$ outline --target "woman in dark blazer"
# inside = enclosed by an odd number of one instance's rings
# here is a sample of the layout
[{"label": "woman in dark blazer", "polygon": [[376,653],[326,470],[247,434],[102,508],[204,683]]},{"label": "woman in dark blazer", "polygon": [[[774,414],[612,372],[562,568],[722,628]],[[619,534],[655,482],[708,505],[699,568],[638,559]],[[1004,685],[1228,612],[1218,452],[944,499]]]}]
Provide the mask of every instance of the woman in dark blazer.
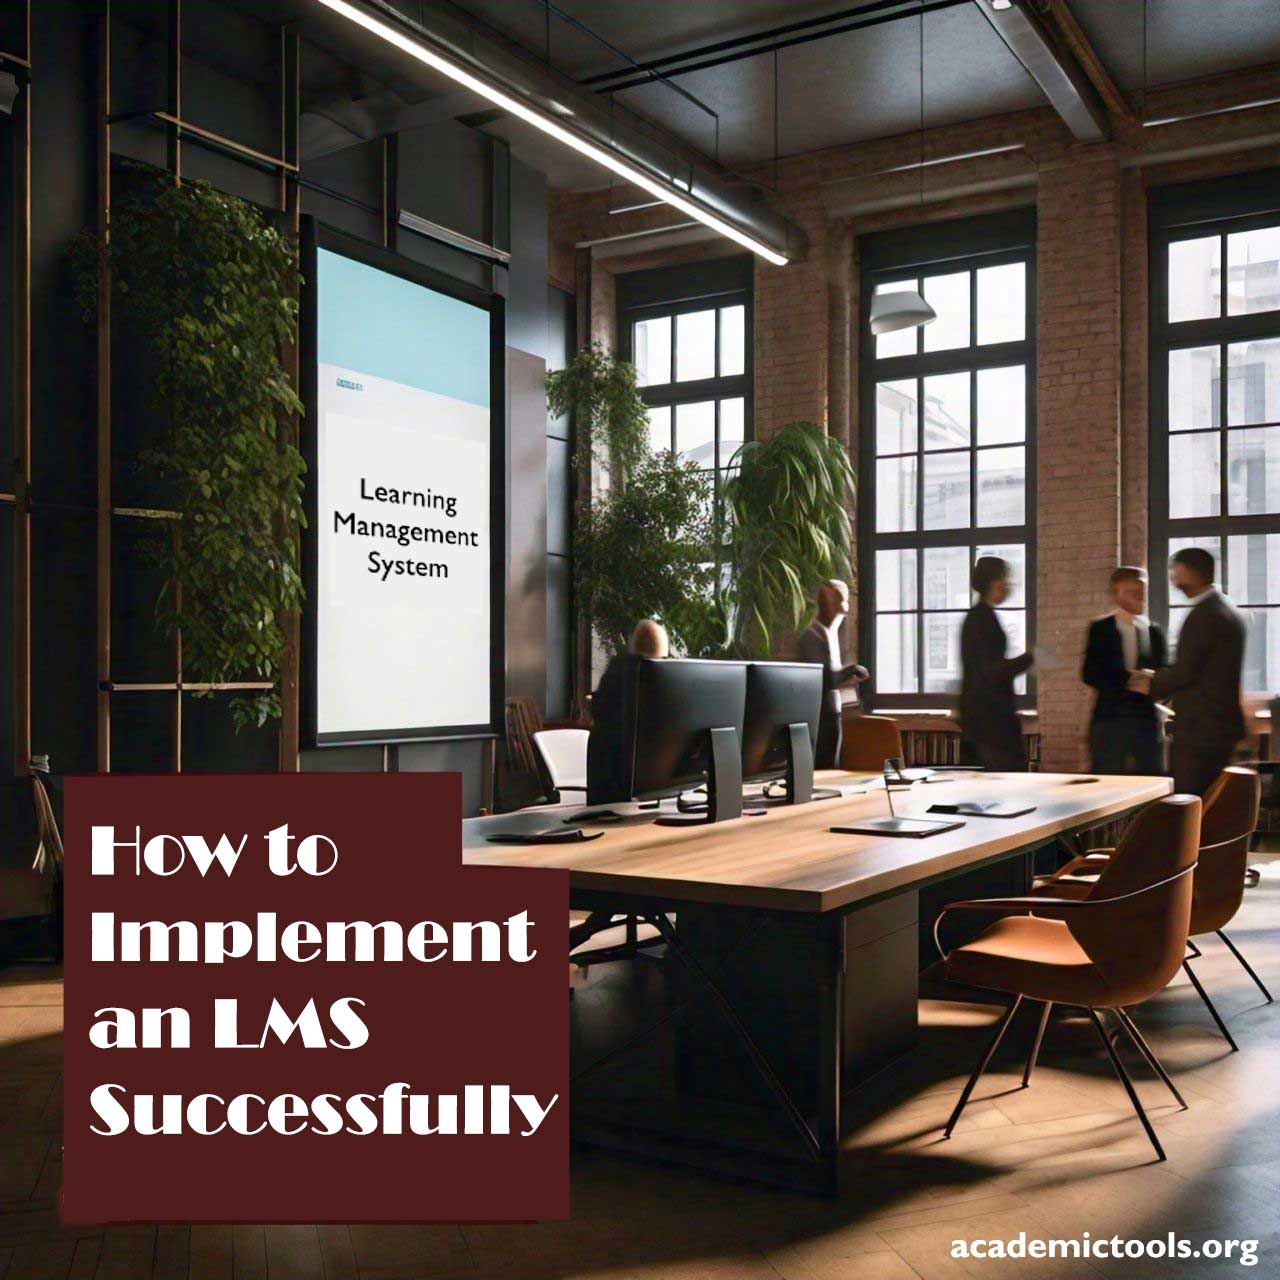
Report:
[{"label": "woman in dark blazer", "polygon": [[1010,564],[998,557],[984,556],[976,560],[971,586],[980,598],[965,617],[961,632],[962,683],[959,712],[965,759],[994,771],[1026,771],[1027,763],[1021,728],[1016,710],[1014,680],[1034,663],[1031,652],[1008,658],[1007,639],[995,608],[1007,599],[1012,588]]}]

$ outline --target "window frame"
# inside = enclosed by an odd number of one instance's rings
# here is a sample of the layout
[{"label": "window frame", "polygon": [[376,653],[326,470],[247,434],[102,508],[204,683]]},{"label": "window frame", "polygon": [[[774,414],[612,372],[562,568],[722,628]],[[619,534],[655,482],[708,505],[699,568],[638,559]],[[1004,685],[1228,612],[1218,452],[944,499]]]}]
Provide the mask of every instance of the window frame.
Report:
[{"label": "window frame", "polygon": [[[1226,348],[1235,343],[1280,338],[1280,309],[1236,315],[1227,314],[1229,292],[1228,235],[1280,224],[1280,168],[1230,178],[1163,187],[1149,192],[1148,233],[1149,313],[1148,324],[1148,412],[1149,420],[1148,559],[1150,566],[1149,615],[1168,629],[1177,601],[1171,601],[1167,570],[1169,542],[1177,538],[1216,539],[1220,550],[1217,567],[1219,585],[1230,595],[1229,562],[1230,537],[1252,534],[1280,534],[1280,512],[1236,516],[1229,513],[1229,449],[1231,432],[1274,426],[1280,440],[1280,418],[1276,423],[1227,425],[1227,409],[1230,386]],[[1169,515],[1170,443],[1174,435],[1193,435],[1197,431],[1171,432],[1167,425],[1169,405],[1168,366],[1171,352],[1199,347],[1217,347],[1221,355],[1215,426],[1199,430],[1218,432],[1220,497],[1218,515],[1174,518]],[[1217,317],[1169,322],[1168,252],[1171,244],[1211,236],[1219,236],[1220,309]],[[1271,608],[1280,620],[1280,594],[1274,603],[1241,605],[1247,611]],[[1244,689],[1248,697],[1276,691]]]},{"label": "window frame", "polygon": [[[872,678],[859,689],[867,706],[884,705],[906,710],[956,707],[959,691],[926,691],[926,618],[965,610],[924,608],[925,549],[964,546],[974,551],[983,546],[1017,543],[1025,548],[1022,603],[1028,648],[1034,644],[1036,600],[1036,245],[1034,210],[1017,210],[1010,213],[860,237],[858,506],[859,634],[859,653]],[[923,422],[918,420],[915,452],[917,529],[901,532],[876,531],[877,425],[877,384],[956,372],[969,372],[970,441],[969,446],[970,524],[954,529],[924,529],[924,459],[936,450],[925,451]],[[876,286],[914,275],[918,277],[970,271],[970,345],[926,353],[921,335],[915,354],[877,358],[868,321]],[[977,524],[979,454],[993,448],[1018,447],[1015,441],[978,445],[978,372],[1022,364],[1026,370],[1025,482],[1023,524],[985,527]],[[913,549],[916,554],[916,608],[900,611],[916,615],[917,693],[879,690],[877,674],[877,616],[875,589],[876,551]],[[1024,338],[1018,341],[978,345],[977,270],[1017,262],[1026,263]],[[1036,692],[1033,672],[1028,674],[1026,691],[1016,698],[1019,708],[1035,708]]]},{"label": "window frame", "polygon": [[[649,320],[671,317],[671,382],[638,388],[647,407],[671,409],[671,444],[674,451],[677,406],[711,401],[714,406],[714,466],[701,469],[711,475],[717,521],[722,514],[722,476],[729,468],[720,464],[720,402],[740,397],[743,401],[743,442],[754,440],[754,324],[753,291],[754,267],[750,254],[619,275],[618,280],[617,313],[617,342],[620,358],[634,362],[634,325]],[[677,316],[712,310],[715,317],[715,377],[679,382],[676,362]],[[721,348],[721,309],[738,305],[744,306],[744,336],[743,373],[720,376]]]}]

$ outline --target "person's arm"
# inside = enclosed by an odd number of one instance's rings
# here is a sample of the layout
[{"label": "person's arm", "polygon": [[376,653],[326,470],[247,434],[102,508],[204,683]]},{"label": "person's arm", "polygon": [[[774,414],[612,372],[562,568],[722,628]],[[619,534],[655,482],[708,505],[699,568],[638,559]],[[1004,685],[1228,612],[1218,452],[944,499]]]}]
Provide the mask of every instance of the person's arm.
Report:
[{"label": "person's arm", "polygon": [[838,674],[837,684],[842,687],[851,681],[864,682],[870,678],[870,674],[867,668],[859,664],[855,663],[842,668]]},{"label": "person's arm", "polygon": [[1095,625],[1089,626],[1081,675],[1082,681],[1093,688],[1100,689],[1113,685],[1116,681],[1116,675],[1105,660],[1101,640],[1100,629]]},{"label": "person's arm", "polygon": [[1176,693],[1198,683],[1213,648],[1210,620],[1189,616],[1179,637],[1176,660],[1172,666],[1165,666],[1155,671],[1149,682],[1149,696],[1156,700],[1164,700]]}]

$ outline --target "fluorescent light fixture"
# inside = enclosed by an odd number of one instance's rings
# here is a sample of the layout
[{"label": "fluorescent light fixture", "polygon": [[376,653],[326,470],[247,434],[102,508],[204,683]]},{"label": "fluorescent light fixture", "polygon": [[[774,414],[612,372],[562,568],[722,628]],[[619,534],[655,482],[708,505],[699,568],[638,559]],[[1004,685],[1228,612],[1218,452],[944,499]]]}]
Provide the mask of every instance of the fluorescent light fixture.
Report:
[{"label": "fluorescent light fixture", "polygon": [[936,320],[936,312],[915,289],[887,292],[878,292],[873,296],[869,319],[871,332],[877,336],[903,329],[922,326]]},{"label": "fluorescent light fixture", "polygon": [[427,46],[345,0],[318,0],[324,5],[506,111],[610,170],[621,177],[777,266],[787,265],[787,258],[671,188],[621,159],[606,149],[593,144],[527,104],[503,92]]},{"label": "fluorescent light fixture", "polygon": [[991,0],[991,6],[993,10],[1000,11],[1007,10],[1012,7],[1012,0]]}]

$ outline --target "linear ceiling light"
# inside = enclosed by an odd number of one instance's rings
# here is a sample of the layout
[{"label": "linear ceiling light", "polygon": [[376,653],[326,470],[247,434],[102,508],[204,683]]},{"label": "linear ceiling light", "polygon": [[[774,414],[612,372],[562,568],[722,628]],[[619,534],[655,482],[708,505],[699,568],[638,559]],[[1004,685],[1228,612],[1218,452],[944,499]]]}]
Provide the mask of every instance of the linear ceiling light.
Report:
[{"label": "linear ceiling light", "polygon": [[556,121],[490,84],[434,50],[345,0],[319,0],[326,6],[520,119],[607,168],[621,177],[777,266],[787,265],[787,258],[663,183],[629,164],[611,152],[588,141]]}]

